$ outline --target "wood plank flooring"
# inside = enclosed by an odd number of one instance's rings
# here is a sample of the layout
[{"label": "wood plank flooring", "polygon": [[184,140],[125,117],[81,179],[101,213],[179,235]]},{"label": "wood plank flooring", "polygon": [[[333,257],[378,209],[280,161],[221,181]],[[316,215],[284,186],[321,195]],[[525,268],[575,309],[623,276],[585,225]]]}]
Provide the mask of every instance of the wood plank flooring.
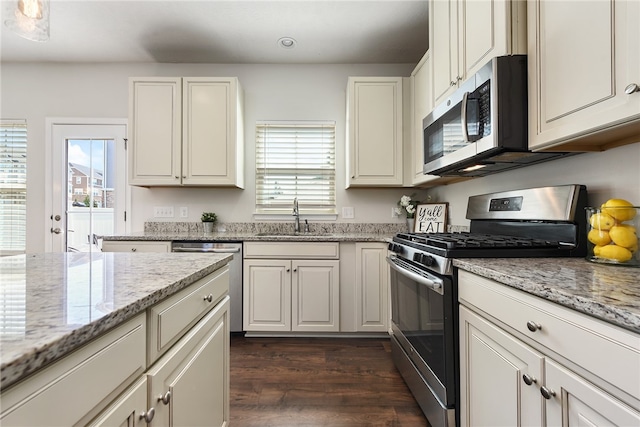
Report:
[{"label": "wood plank flooring", "polygon": [[392,426],[428,427],[428,423],[403,380],[391,361],[390,344],[388,339],[366,338],[273,338],[232,336],[230,351],[230,427],[306,427],[329,426],[333,427]]}]

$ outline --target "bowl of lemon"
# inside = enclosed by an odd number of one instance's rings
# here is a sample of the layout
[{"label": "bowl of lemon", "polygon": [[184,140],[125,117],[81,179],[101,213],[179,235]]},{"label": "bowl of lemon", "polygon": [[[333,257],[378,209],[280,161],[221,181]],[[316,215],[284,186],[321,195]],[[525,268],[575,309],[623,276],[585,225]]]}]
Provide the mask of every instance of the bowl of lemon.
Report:
[{"label": "bowl of lemon", "polygon": [[640,228],[640,207],[636,206],[624,199],[609,199],[599,207],[586,207],[587,223],[587,259],[593,262],[636,267],[640,267],[640,258],[638,232]]}]

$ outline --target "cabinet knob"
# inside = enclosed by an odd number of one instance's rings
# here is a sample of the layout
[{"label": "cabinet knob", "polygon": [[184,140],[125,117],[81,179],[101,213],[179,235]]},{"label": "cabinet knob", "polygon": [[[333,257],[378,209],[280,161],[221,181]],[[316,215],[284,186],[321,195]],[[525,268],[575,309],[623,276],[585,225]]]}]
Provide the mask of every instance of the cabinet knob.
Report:
[{"label": "cabinet knob", "polygon": [[[206,296],[202,299],[208,302],[212,302],[213,300],[213,296],[214,295],[210,294]],[[168,391],[167,393],[169,393]]]},{"label": "cabinet knob", "polygon": [[145,421],[148,425],[153,420],[155,413],[155,408],[151,407],[149,410],[140,414],[140,419]]},{"label": "cabinet knob", "polygon": [[450,86],[455,86],[456,84],[456,82],[455,81],[451,81],[450,84]]},{"label": "cabinet knob", "polygon": [[549,389],[544,386],[540,386],[540,391],[543,397],[548,400],[555,396],[557,394],[551,389]]},{"label": "cabinet knob", "polygon": [[535,332],[542,329],[542,326],[539,324],[533,321],[528,321],[526,325],[527,325],[527,327],[531,332]]},{"label": "cabinet knob", "polygon": [[158,398],[157,400],[160,402],[161,401],[164,405],[168,405],[170,403],[171,397],[171,393],[172,392],[168,391],[163,395],[161,394]]},{"label": "cabinet knob", "polygon": [[640,92],[640,87],[639,85],[635,83],[631,83],[625,87],[625,93],[630,95],[636,92]]},{"label": "cabinet knob", "polygon": [[181,178],[178,176],[173,177],[176,179],[177,179]]},{"label": "cabinet knob", "polygon": [[523,381],[524,381],[526,385],[530,386],[535,383],[537,383],[537,379],[527,374],[523,374]]},{"label": "cabinet knob", "polygon": [[136,252],[137,250],[137,248],[132,248],[131,250],[132,252]]},{"label": "cabinet knob", "polygon": [[287,267],[286,272],[290,272],[290,269],[288,268]]},{"label": "cabinet knob", "polygon": [[186,176],[182,176],[183,180],[184,179],[188,178]]}]

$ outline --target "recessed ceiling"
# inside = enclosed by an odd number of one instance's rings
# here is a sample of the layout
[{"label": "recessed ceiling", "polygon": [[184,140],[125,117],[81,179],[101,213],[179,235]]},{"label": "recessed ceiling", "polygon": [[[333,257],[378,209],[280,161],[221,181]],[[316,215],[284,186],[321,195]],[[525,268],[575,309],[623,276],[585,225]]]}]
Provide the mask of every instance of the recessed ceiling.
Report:
[{"label": "recessed ceiling", "polygon": [[[50,40],[42,43],[25,40],[1,25],[0,58],[3,62],[129,62],[218,63],[417,63],[428,47],[428,28],[427,1],[378,0],[340,1],[299,0],[295,1],[219,1],[205,0],[197,1],[179,0],[133,1],[87,0],[80,1],[52,0],[50,7]],[[295,48],[283,49],[277,41],[284,37],[295,38]],[[4,15],[8,1],[2,0]]]}]

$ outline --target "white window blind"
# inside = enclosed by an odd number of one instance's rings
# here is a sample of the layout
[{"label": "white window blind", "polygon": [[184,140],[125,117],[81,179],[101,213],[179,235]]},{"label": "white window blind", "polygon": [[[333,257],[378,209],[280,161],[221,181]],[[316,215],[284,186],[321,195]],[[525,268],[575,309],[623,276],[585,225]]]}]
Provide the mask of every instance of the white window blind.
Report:
[{"label": "white window blind", "polygon": [[25,253],[26,247],[26,200],[27,156],[27,135],[26,120],[0,120],[0,255],[8,255]]},{"label": "white window blind", "polygon": [[301,214],[336,214],[335,191],[335,122],[258,122],[256,128],[256,213],[291,213],[293,199],[297,197]]}]

